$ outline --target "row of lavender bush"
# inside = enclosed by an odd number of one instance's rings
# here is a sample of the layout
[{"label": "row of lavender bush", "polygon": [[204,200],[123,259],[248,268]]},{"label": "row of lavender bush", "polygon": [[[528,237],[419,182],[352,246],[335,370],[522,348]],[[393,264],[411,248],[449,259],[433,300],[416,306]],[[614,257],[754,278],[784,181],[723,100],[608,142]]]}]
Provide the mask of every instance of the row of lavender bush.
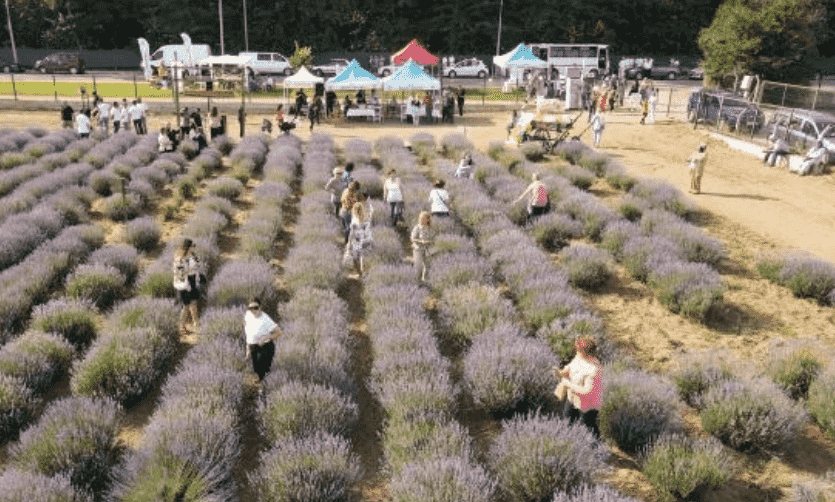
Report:
[{"label": "row of lavender bush", "polygon": [[[463,316],[450,315],[444,329],[461,329],[471,335],[475,340],[464,360],[464,376],[467,391],[477,403],[492,411],[508,411],[523,402],[530,404],[547,398],[554,384],[548,370],[556,361],[539,341],[525,338],[515,323],[512,307],[496,293],[491,294],[493,301],[502,303],[503,308],[493,308],[487,317],[489,326],[470,325],[466,320],[479,321],[483,316],[466,316],[465,306],[445,308],[443,302],[456,297],[463,298],[462,303],[479,303],[477,291],[487,293],[491,290],[492,266],[484,264],[471,240],[464,236],[453,222],[442,220],[436,242],[437,252],[433,258],[430,282],[441,298],[440,310],[461,312]],[[541,500],[552,495],[555,490],[566,489],[584,481],[588,482],[602,460],[603,451],[587,431],[569,425],[564,421],[534,414],[527,416],[518,415],[504,424],[504,431],[488,454],[488,463],[498,480],[499,492],[514,500]],[[427,466],[419,468],[413,465],[411,475],[422,474],[422,478],[439,483],[445,470]],[[563,446],[569,437],[576,442],[572,451],[582,456],[574,458]],[[444,469],[467,465],[466,460],[444,461]],[[412,144],[433,145],[427,137],[412,137]],[[548,364],[537,364],[542,355],[548,355]],[[471,492],[477,485],[474,476],[470,476]],[[544,385],[537,385],[543,378],[549,381]],[[461,262],[474,263],[473,269]],[[470,278],[476,278],[476,282],[465,282]],[[434,473],[436,478],[429,477],[426,473]],[[454,144],[454,139],[444,144]],[[408,275],[414,280],[414,272]],[[447,147],[450,151],[460,150]]]},{"label": "row of lavender bush", "polygon": [[73,162],[77,162],[84,153],[95,144],[96,140],[90,138],[76,139],[76,135],[70,131],[64,130],[54,132],[42,138],[48,145],[48,151],[41,156],[34,157],[28,162],[0,172],[0,197],[8,194],[20,184],[45,173]]},{"label": "row of lavender bush", "polygon": [[[45,129],[39,126],[31,126],[23,131],[19,131],[6,129],[0,138],[0,169],[10,169],[29,162],[34,159],[48,152],[50,142],[43,139],[49,134]],[[63,131],[67,133],[71,131]]]}]

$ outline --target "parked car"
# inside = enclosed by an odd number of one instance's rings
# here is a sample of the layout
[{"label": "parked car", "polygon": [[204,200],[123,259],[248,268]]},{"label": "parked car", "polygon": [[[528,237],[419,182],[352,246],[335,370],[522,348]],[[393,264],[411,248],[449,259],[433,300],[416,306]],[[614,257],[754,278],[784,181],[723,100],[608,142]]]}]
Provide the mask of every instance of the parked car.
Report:
[{"label": "parked car", "polygon": [[57,52],[49,55],[42,59],[35,62],[34,69],[42,73],[63,72],[68,72],[72,74],[80,73],[84,73],[84,62],[77,53],[63,52]]},{"label": "parked car", "polygon": [[343,71],[350,63],[347,59],[335,58],[328,63],[323,65],[312,66],[312,72],[320,77],[326,75],[337,75]]},{"label": "parked car", "polygon": [[293,70],[287,57],[279,53],[263,52],[241,52],[238,56],[245,56],[250,58],[248,64],[256,74],[265,75],[279,75],[289,76],[293,74]]},{"label": "parked car", "polygon": [[828,163],[835,162],[835,115],[828,114],[821,112],[798,109],[782,109],[775,112],[766,125],[768,132],[776,132],[788,141],[790,145],[795,146],[802,151],[805,152],[815,145],[816,141],[820,138],[828,152]]},{"label": "parked car", "polygon": [[711,91],[707,92],[702,88],[691,93],[687,104],[687,119],[692,122],[698,119],[706,122],[718,123],[721,129],[756,131],[760,130],[765,124],[765,114],[753,104],[731,93]]},{"label": "parked car", "polygon": [[18,64],[10,62],[0,59],[0,67],[3,71],[3,73],[17,73],[21,72],[21,68]]},{"label": "parked car", "polygon": [[476,77],[482,79],[489,75],[489,70],[482,60],[474,58],[466,59],[444,68],[444,75],[449,78],[464,77]]},{"label": "parked car", "polygon": [[640,58],[632,60],[634,62],[624,70],[626,78],[631,79],[649,78],[675,80],[681,76],[682,71],[678,60],[671,59],[669,65],[659,65],[651,58]]},{"label": "parked car", "polygon": [[383,77],[387,77],[397,72],[403,65],[386,65],[378,68],[377,72],[379,76]]},{"label": "parked car", "polygon": [[694,80],[702,80],[704,77],[704,70],[700,65],[699,67],[693,68],[689,70],[688,75],[689,79]]}]

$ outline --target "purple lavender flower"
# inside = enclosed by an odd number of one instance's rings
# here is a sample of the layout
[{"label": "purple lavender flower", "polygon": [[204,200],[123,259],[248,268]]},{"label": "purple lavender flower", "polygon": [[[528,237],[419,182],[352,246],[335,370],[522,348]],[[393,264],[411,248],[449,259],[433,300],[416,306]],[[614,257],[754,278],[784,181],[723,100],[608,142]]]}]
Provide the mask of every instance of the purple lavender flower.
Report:
[{"label": "purple lavender flower", "polygon": [[145,216],[129,221],[125,226],[124,236],[125,242],[139,250],[148,252],[154,249],[158,244],[161,234],[161,230],[153,217],[149,216]]},{"label": "purple lavender flower", "polygon": [[590,485],[592,484],[581,484],[568,492],[562,491],[557,491],[554,495],[552,502],[639,502],[639,500],[631,497],[620,494],[617,490],[608,485],[600,484]]},{"label": "purple lavender flower", "polygon": [[69,477],[60,475],[52,476],[19,470],[15,468],[7,468],[0,476],[0,491],[3,495],[5,500],[12,502],[23,501],[30,501],[34,502],[49,501],[90,502],[92,498],[77,491],[72,485]]},{"label": "purple lavender flower", "polygon": [[284,382],[277,378],[271,378],[266,385],[266,398],[259,406],[260,423],[264,434],[271,443],[290,437],[300,437],[319,432],[335,435],[346,435],[360,418],[356,403],[348,397],[335,389],[313,383],[307,383],[289,378]]},{"label": "purple lavender flower", "polygon": [[212,281],[208,291],[208,300],[211,305],[218,306],[225,306],[246,305],[252,297],[258,297],[265,306],[269,306],[275,300],[276,292],[273,279],[274,273],[272,269],[262,258],[253,257],[246,260],[237,260],[229,262],[223,266]]},{"label": "purple lavender flower", "polygon": [[404,466],[402,473],[393,477],[389,489],[394,501],[401,502],[412,500],[437,500],[448,497],[448,499],[463,502],[481,502],[493,499],[497,492],[497,484],[485,469],[458,455],[443,458],[411,463]]},{"label": "purple lavender flower", "polygon": [[561,251],[562,265],[568,275],[569,281],[573,286],[588,290],[596,290],[608,282],[612,275],[610,268],[611,256],[607,251],[588,246],[570,246]]},{"label": "purple lavender flower", "polygon": [[29,389],[36,395],[40,395],[46,392],[56,381],[65,376],[76,354],[74,347],[65,339],[58,334],[35,331],[28,331],[4,345],[0,351],[0,372],[11,377],[20,378]]}]

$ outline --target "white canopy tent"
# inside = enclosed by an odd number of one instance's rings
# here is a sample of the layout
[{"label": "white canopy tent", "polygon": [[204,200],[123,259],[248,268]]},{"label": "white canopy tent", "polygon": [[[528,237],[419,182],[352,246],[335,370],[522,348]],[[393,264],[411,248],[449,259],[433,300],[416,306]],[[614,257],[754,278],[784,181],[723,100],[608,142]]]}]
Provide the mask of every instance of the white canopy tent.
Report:
[{"label": "white canopy tent", "polygon": [[287,88],[315,88],[317,83],[324,83],[324,78],[313,75],[306,67],[302,67],[293,75],[285,79],[283,83],[285,101],[287,97]]}]

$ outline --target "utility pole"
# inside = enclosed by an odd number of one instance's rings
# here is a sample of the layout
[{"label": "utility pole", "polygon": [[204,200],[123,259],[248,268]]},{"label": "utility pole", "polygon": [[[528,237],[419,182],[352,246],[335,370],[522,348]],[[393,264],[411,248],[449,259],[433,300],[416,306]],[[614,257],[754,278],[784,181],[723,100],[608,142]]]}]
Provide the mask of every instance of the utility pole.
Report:
[{"label": "utility pole", "polygon": [[5,0],[5,4],[7,16],[7,20],[8,30],[10,35],[10,39],[13,55],[14,63],[19,64],[13,32],[10,14],[9,0]]},{"label": "utility pole", "polygon": [[225,55],[224,40],[223,20],[222,7],[222,0],[218,0],[219,12],[220,36],[220,41],[221,55]]},{"label": "utility pole", "polygon": [[498,25],[497,43],[496,50],[496,55],[500,55],[500,44],[502,25],[503,0],[500,0],[500,7]]},{"label": "utility pole", "polygon": [[246,0],[243,0],[243,20],[244,24],[245,44],[245,51],[249,52],[248,41],[247,15]]}]

